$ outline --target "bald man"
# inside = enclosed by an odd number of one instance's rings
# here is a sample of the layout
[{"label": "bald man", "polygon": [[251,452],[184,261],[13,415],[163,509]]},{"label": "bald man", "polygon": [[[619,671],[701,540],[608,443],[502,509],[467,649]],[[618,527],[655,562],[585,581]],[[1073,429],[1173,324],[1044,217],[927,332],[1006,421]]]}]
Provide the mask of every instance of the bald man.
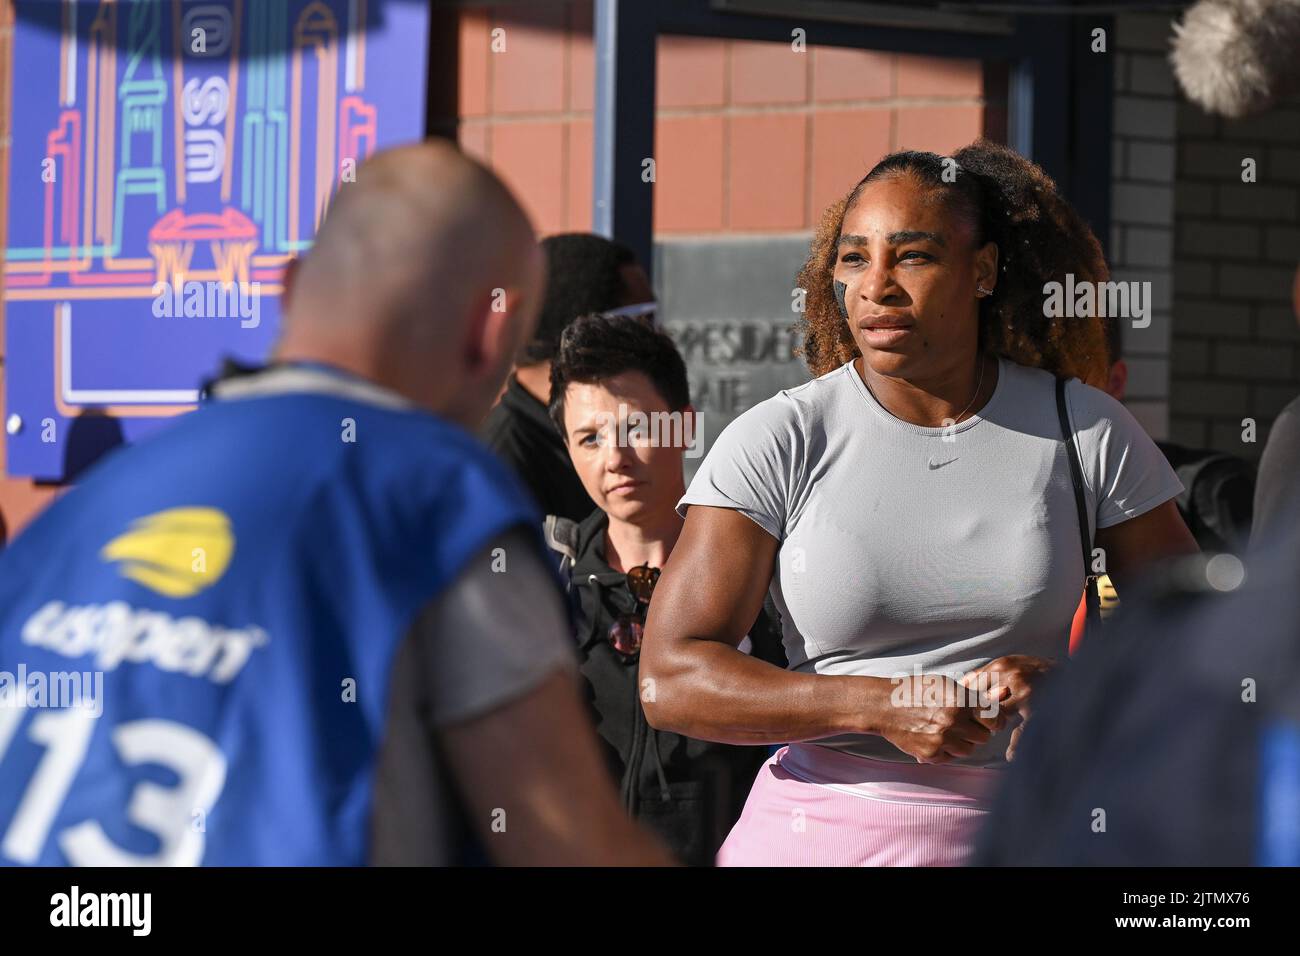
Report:
[{"label": "bald man", "polygon": [[497,393],[516,351],[531,332],[541,293],[542,263],[529,222],[493,175],[447,145],[429,143],[380,153],[339,189],[311,251],[288,279],[281,338],[269,369],[217,383],[205,405],[150,440],[104,460],[0,556],[0,811],[0,863],[52,865],[263,865],[441,864],[484,858],[511,864],[665,863],[664,851],[624,818],[577,696],[565,611],[543,559],[538,517],[510,474],[471,436]]}]

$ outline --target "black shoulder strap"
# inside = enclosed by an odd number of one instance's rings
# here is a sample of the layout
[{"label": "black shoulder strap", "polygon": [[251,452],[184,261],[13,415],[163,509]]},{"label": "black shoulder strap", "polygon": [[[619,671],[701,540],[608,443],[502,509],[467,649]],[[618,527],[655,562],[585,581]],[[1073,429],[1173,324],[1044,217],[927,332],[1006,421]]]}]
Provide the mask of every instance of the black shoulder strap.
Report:
[{"label": "black shoulder strap", "polygon": [[1066,405],[1066,378],[1056,378],[1056,402],[1061,432],[1066,448],[1073,487],[1080,533],[1085,581],[1087,628],[1094,628],[1100,624],[1100,600],[1096,586],[1096,575],[1091,573],[1092,546],[1082,474],[1082,470]]}]

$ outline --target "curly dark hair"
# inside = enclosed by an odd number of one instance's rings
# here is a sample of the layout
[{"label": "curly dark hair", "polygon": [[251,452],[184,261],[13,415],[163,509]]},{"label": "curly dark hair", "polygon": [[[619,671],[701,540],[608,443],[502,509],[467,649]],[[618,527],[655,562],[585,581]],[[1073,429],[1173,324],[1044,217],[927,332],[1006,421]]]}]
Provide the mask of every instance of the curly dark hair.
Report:
[{"label": "curly dark hair", "polygon": [[546,263],[546,287],[535,332],[518,357],[518,364],[529,365],[552,360],[558,348],[561,334],[568,325],[581,315],[606,311],[624,304],[625,286],[619,269],[636,262],[635,254],[627,246],[594,234],[582,233],[566,233],[546,237],[540,244]]},{"label": "curly dark hair", "polygon": [[579,318],[562,331],[557,352],[551,363],[549,415],[562,436],[567,437],[564,425],[564,400],[569,383],[600,384],[626,371],[639,371],[647,376],[671,410],[681,410],[690,404],[688,374],[684,361],[673,340],[666,334],[633,317],[592,315]]},{"label": "curly dark hair", "polygon": [[995,242],[999,252],[999,276],[994,295],[979,300],[979,346],[1023,365],[1042,368],[1059,376],[1074,377],[1101,387],[1108,375],[1106,320],[1100,317],[1045,317],[1043,285],[1073,273],[1077,282],[1107,282],[1108,271],[1099,241],[1042,168],[1008,147],[982,139],[955,152],[957,168],[954,182],[944,182],[945,158],[930,152],[908,151],[887,155],[843,198],[826,209],[797,282],[807,292],[803,316],[796,324],[802,336],[801,352],[813,376],[821,376],[858,356],[859,350],[838,308],[832,283],[837,244],[846,212],[866,185],[889,176],[910,175],[937,192],[942,200],[976,227],[978,243]]}]

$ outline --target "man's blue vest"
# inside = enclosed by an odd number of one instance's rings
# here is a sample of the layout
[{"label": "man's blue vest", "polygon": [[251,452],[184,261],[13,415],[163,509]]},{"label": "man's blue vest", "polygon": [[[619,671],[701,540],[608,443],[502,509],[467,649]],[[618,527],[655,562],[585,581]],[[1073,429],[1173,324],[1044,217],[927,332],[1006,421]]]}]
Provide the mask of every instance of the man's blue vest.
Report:
[{"label": "man's blue vest", "polygon": [[516,524],[540,528],[540,519],[516,481],[470,434],[362,381],[317,367],[274,368],[248,382],[294,379],[294,387],[256,390],[207,404],[136,447],[111,454],[0,554],[0,862],[35,864],[348,865],[366,863],[372,784],[388,701],[390,669],[398,646],[421,607],[434,598],[500,533]]}]

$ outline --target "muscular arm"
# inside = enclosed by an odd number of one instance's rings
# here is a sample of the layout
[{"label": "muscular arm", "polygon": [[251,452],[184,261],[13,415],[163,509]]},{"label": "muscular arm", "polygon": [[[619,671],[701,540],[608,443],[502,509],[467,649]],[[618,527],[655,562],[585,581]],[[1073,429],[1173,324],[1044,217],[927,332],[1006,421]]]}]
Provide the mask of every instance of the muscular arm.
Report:
[{"label": "muscular arm", "polygon": [[1096,536],[1096,546],[1102,548],[1105,554],[1106,569],[1122,599],[1124,582],[1131,581],[1149,566],[1169,558],[1198,553],[1199,549],[1191,533],[1182,519],[1172,499],[1145,513],[1116,525],[1099,530]]},{"label": "muscular arm", "polygon": [[[581,707],[571,674],[557,671],[529,694],[476,719],[442,729],[442,745],[471,819],[487,851],[500,864],[557,866],[666,865],[672,860],[656,840],[626,817],[600,758],[593,731]],[[492,825],[500,819],[505,829]],[[498,809],[507,812],[502,821]]]},{"label": "muscular arm", "polygon": [[653,678],[653,700],[644,700],[647,719],[654,727],[702,739],[741,744],[781,743],[813,739],[841,733],[880,733],[892,686],[887,679],[790,673],[736,650],[759,611],[773,572],[778,542],[749,518],[732,509],[697,506],[689,508],[685,526],[656,588],[648,619],[640,663],[642,681]]},{"label": "muscular arm", "polygon": [[[444,863],[451,829],[445,791],[448,777],[484,850],[498,863],[514,865],[646,865],[672,862],[664,849],[626,815],[599,752],[594,731],[579,699],[572,643],[560,595],[530,533],[517,528],[483,547],[447,591],[420,612],[394,663],[385,743],[377,772],[373,861],[383,864],[422,865]],[[509,557],[508,572],[493,572],[493,552],[499,545]]]}]

